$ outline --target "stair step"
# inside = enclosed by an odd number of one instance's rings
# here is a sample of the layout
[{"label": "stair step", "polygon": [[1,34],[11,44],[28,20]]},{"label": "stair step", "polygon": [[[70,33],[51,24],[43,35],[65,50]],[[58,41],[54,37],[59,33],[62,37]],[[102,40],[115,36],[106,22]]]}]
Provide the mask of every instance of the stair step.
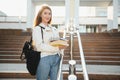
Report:
[{"label": "stair step", "polygon": [[[87,65],[87,68],[90,80],[119,80],[120,78],[120,66],[115,66],[111,65],[107,66],[109,65]],[[9,79],[11,78],[16,79],[14,78],[21,79],[21,78],[24,79],[22,78],[27,79],[34,79],[36,78],[32,76],[27,72],[26,65],[24,64],[0,64],[0,80],[4,78],[9,78]],[[69,67],[68,63],[67,65],[63,65],[62,70],[63,75],[64,79],[67,79],[69,72],[68,74]],[[81,72],[78,71],[81,69],[81,65],[76,65],[77,72],[76,72],[78,79],[83,80],[83,77]],[[19,66],[19,70],[18,68]]]}]

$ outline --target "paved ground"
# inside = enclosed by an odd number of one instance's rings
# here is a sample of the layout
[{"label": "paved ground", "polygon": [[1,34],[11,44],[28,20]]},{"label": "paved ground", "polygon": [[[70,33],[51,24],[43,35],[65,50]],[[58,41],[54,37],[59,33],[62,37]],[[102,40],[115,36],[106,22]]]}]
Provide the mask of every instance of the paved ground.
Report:
[{"label": "paved ground", "polygon": [[[115,74],[113,75],[117,74],[115,75],[120,75],[120,66],[114,65],[87,65],[87,67],[88,73],[97,74]],[[24,73],[23,72],[27,73],[26,65],[24,64],[11,64],[1,63],[0,66],[0,73],[3,72],[12,72],[10,73],[19,72],[20,74],[20,72]],[[65,69],[65,71],[69,69],[69,65],[63,65],[62,68],[63,72]],[[76,68],[79,72],[81,69],[81,65],[76,65]]]}]

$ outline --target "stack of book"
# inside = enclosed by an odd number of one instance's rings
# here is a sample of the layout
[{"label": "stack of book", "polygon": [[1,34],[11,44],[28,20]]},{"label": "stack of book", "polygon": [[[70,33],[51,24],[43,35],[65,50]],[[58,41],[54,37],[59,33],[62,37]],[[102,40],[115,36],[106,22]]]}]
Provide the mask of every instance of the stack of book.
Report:
[{"label": "stack of book", "polygon": [[50,45],[55,46],[53,47],[62,46],[69,46],[68,41],[66,40],[56,40],[51,42],[50,41]]}]

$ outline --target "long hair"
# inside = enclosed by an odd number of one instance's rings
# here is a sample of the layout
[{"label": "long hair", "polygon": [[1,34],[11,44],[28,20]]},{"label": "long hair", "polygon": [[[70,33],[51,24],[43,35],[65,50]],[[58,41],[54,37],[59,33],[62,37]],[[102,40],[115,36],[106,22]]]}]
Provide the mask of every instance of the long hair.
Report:
[{"label": "long hair", "polygon": [[42,5],[41,8],[38,13],[34,21],[34,27],[39,25],[42,21],[42,17],[41,16],[43,11],[46,9],[50,10],[51,14],[51,18],[48,22],[48,24],[50,24],[52,19],[52,12],[51,8],[47,5]]}]

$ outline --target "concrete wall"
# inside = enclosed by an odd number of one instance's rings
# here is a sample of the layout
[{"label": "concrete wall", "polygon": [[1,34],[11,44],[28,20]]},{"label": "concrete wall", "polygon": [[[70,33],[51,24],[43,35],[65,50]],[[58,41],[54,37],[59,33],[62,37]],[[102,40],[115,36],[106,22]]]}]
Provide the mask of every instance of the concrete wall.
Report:
[{"label": "concrete wall", "polygon": [[26,22],[22,23],[15,22],[9,23],[11,22],[3,23],[0,22],[0,29],[21,29],[25,30],[26,28]]},{"label": "concrete wall", "polygon": [[[3,29],[26,29],[26,17],[20,17],[10,16],[8,17],[0,17],[0,28]],[[79,23],[82,24],[89,25],[98,24],[107,25],[107,17],[79,17]],[[52,24],[65,24],[65,18],[63,17],[53,17],[52,22]],[[118,23],[120,24],[120,16],[118,19]],[[32,25],[31,26],[32,28]]]}]

